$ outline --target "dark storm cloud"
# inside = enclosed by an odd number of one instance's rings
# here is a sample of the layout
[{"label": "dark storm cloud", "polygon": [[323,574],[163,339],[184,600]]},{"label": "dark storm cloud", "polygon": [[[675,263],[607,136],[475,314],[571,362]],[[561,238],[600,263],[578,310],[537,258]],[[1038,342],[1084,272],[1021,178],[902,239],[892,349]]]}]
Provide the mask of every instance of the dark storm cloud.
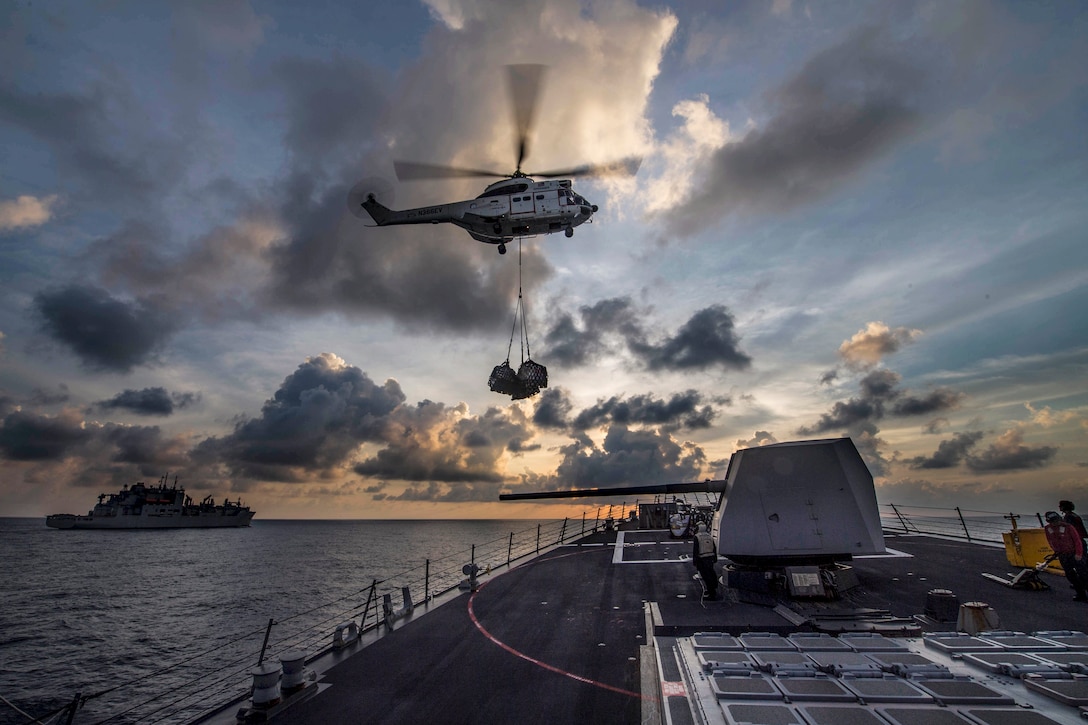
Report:
[{"label": "dark storm cloud", "polygon": [[173,325],[161,312],[139,301],[127,302],[113,297],[106,291],[96,287],[71,285],[58,290],[41,292],[34,298],[35,308],[44,321],[44,329],[50,336],[69,347],[87,366],[125,373],[138,365],[147,363],[172,333]]},{"label": "dark storm cloud", "polygon": [[[537,447],[529,444],[533,434],[527,423],[519,419],[519,413],[490,407],[481,417],[464,416],[464,407],[450,408],[440,403],[424,401],[414,407],[402,406],[389,416],[381,439],[384,447],[375,454],[355,464],[352,471],[364,477],[448,484],[467,484],[468,488],[456,488],[462,494],[471,497],[472,485],[485,483],[498,484],[504,479],[498,463],[505,452],[517,454]],[[435,490],[438,496],[454,495],[448,487],[441,486],[436,489],[414,489],[417,496]],[[438,498],[433,500],[475,500]]]},{"label": "dark storm cloud", "polygon": [[969,469],[976,472],[995,472],[1025,470],[1041,468],[1049,464],[1058,452],[1058,448],[1050,446],[1032,446],[1024,444],[1022,431],[1014,428],[1007,431],[978,455],[966,456],[966,464]]},{"label": "dark storm cloud", "polygon": [[717,365],[731,369],[745,369],[751,364],[751,358],[740,350],[732,315],[724,306],[716,305],[696,311],[676,333],[657,343],[650,342],[630,297],[604,299],[591,306],[584,306],[579,309],[580,327],[570,313],[560,314],[544,338],[549,358],[569,367],[583,365],[610,350],[613,342],[624,345],[646,368],[653,370],[679,370],[702,369]]},{"label": "dark storm cloud", "polygon": [[165,439],[159,427],[127,426],[110,423],[102,424],[85,421],[74,410],[66,410],[55,416],[43,415],[26,411],[15,411],[5,416],[0,427],[0,456],[15,461],[57,462],[69,459],[81,459],[83,469],[100,471],[105,474],[116,473],[116,464],[181,464],[185,460],[183,443],[178,439]]},{"label": "dark storm cloud", "polygon": [[878,368],[865,375],[859,382],[860,395],[847,400],[834,403],[830,411],[822,415],[815,425],[801,428],[799,432],[804,435],[847,429],[857,425],[871,424],[883,419],[886,415],[907,416],[933,413],[956,408],[965,396],[961,393],[945,388],[939,388],[923,396],[916,396],[897,388],[902,376],[890,370]]},{"label": "dark storm cloud", "polygon": [[570,444],[559,449],[562,457],[552,484],[567,487],[600,487],[697,480],[706,464],[705,452],[697,444],[676,442],[668,433],[655,430],[630,430],[625,426],[617,424],[610,427],[600,448],[586,436],[580,435]]},{"label": "dark storm cloud", "polygon": [[770,118],[738,141],[725,145],[707,159],[695,194],[671,214],[682,232],[693,233],[735,210],[772,211],[785,210],[830,194],[914,131],[918,120],[915,98],[922,85],[922,73],[904,60],[893,39],[880,30],[863,29],[811,58],[800,72],[768,97]]},{"label": "dark storm cloud", "polygon": [[916,457],[906,462],[912,469],[942,469],[956,467],[964,460],[968,453],[983,437],[983,431],[974,432],[960,433],[954,434],[952,440],[944,440],[939,443],[937,449],[933,455],[928,457]]},{"label": "dark storm cloud", "polygon": [[539,427],[544,428],[565,430],[569,424],[569,416],[574,406],[565,389],[552,387],[543,391],[537,401],[532,420],[533,424]]},{"label": "dark storm cloud", "polygon": [[680,328],[675,336],[669,337],[658,345],[631,340],[628,345],[650,370],[678,370],[703,369],[714,366],[720,366],[727,369],[742,370],[750,366],[751,358],[739,349],[739,342],[734,327],[734,318],[724,306],[716,305],[698,311]]},{"label": "dark storm cloud", "polygon": [[904,395],[896,400],[891,410],[892,415],[902,416],[925,415],[956,408],[965,397],[963,393],[946,388],[939,388],[922,396]]},{"label": "dark storm cloud", "polygon": [[332,158],[339,160],[346,152],[355,153],[372,140],[372,130],[377,127],[386,103],[383,76],[361,61],[335,53],[329,60],[297,57],[278,62],[271,72],[272,84],[283,91],[287,123],[285,142],[295,156],[295,162],[310,165]]},{"label": "dark storm cloud", "polygon": [[141,415],[156,415],[167,416],[172,414],[175,410],[187,407],[199,400],[199,395],[191,392],[181,393],[170,393],[163,387],[154,387],[137,390],[127,389],[110,399],[97,402],[93,405],[103,409],[117,409],[126,410]]},{"label": "dark storm cloud", "polygon": [[40,388],[34,388],[28,402],[28,404],[34,407],[62,404],[68,402],[70,396],[67,385],[62,383],[57,385],[59,392],[54,393],[48,392]]},{"label": "dark storm cloud", "polygon": [[380,387],[358,368],[346,364],[335,356],[326,353],[309,359],[285,379],[272,398],[264,404],[260,417],[239,422],[231,434],[220,438],[212,437],[199,444],[194,453],[199,460],[223,463],[236,474],[260,479],[281,480],[297,480],[297,470],[316,471],[340,464],[363,442],[380,440],[386,417],[406,399],[398,384],[390,379]]},{"label": "dark storm cloud", "polygon": [[92,431],[85,428],[82,420],[70,414],[63,414],[55,417],[45,416],[23,411],[14,411],[5,416],[0,432],[0,451],[6,459],[20,461],[59,461],[71,455],[82,446],[90,442],[94,435]]},{"label": "dark storm cloud", "polygon": [[550,359],[567,368],[586,364],[608,350],[607,336],[617,335],[625,339],[639,339],[643,335],[637,311],[629,297],[603,299],[592,305],[583,306],[579,309],[580,327],[575,321],[574,317],[568,313],[560,314],[544,338]]},{"label": "dark storm cloud", "polygon": [[571,425],[574,430],[585,430],[606,424],[643,425],[696,429],[709,427],[716,414],[712,406],[702,404],[702,396],[693,390],[673,395],[669,400],[657,399],[647,394],[634,396],[626,399],[618,396],[603,400],[579,413]]},{"label": "dark storm cloud", "polygon": [[845,433],[851,437],[874,475],[881,476],[887,472],[888,464],[881,451],[885,444],[879,437],[878,423],[888,415],[905,416],[936,412],[956,407],[964,396],[954,391],[942,388],[922,397],[914,396],[898,387],[901,377],[897,372],[876,367],[859,380],[859,395],[844,401],[836,401],[827,413],[822,414],[814,425],[801,427],[797,432],[805,436],[833,432]]},{"label": "dark storm cloud", "polygon": [[149,130],[148,116],[114,75],[105,83],[93,82],[82,92],[65,93],[31,92],[0,82],[0,121],[16,126],[41,139],[50,147],[63,178],[81,182],[81,193],[116,205],[118,199],[144,204],[154,200],[156,191],[180,175],[185,155],[177,138]]}]

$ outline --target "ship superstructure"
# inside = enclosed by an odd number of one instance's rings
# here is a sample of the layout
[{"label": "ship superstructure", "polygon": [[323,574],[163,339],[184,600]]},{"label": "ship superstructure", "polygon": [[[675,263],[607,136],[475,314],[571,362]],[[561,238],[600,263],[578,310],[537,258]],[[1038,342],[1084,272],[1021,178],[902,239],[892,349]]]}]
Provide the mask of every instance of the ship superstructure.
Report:
[{"label": "ship superstructure", "polygon": [[86,515],[58,514],[47,516],[47,526],[61,529],[140,529],[163,528],[228,528],[249,526],[255,512],[239,500],[233,501],[225,499],[222,504],[216,504],[212,496],[207,496],[199,504],[194,502],[177,483],[168,486],[163,478],[157,485],[149,486],[142,482],[124,486],[119,492],[99,495],[98,503]]}]

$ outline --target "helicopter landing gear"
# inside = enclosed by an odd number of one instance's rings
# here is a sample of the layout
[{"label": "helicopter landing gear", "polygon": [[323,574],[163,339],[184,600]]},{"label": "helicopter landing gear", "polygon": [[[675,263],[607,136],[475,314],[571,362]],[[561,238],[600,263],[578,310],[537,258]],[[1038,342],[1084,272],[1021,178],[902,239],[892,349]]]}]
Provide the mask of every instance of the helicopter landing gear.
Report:
[{"label": "helicopter landing gear", "polygon": [[567,227],[564,232],[566,237],[569,238],[573,237],[574,231],[572,227]]},{"label": "helicopter landing gear", "polygon": [[500,243],[498,246],[498,250],[500,255],[502,255],[506,254],[506,248],[505,244]]}]

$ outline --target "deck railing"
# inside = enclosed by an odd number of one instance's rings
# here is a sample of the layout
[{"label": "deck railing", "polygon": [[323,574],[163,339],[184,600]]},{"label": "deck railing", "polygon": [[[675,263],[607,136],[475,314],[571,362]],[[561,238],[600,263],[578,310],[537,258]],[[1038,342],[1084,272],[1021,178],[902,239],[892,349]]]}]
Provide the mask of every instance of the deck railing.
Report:
[{"label": "deck railing", "polygon": [[1040,513],[1025,514],[1013,512],[998,512],[963,509],[959,507],[947,508],[909,506],[891,503],[880,505],[880,515],[883,528],[894,533],[918,533],[984,543],[1002,543],[1002,533],[1010,530],[1014,521],[1018,527],[1031,528],[1043,526],[1043,519]]},{"label": "deck railing", "polygon": [[[308,662],[332,650],[334,633],[338,626],[351,621],[362,638],[387,624],[383,598],[389,594],[394,610],[403,608],[402,590],[407,587],[412,605],[417,607],[458,589],[465,577],[464,564],[477,564],[480,579],[558,546],[604,529],[610,520],[617,523],[637,513],[637,502],[601,506],[578,517],[539,522],[488,541],[477,542],[468,548],[427,559],[424,564],[381,579],[362,580],[356,593],[311,609],[277,617],[265,627],[240,634],[207,651],[193,655],[141,679],[180,670],[189,678],[182,687],[131,704],[96,723],[174,723],[199,722],[208,716],[208,703],[228,703],[248,696],[251,683],[250,671],[267,652],[278,654],[294,651],[306,653]],[[124,688],[124,683],[97,693],[77,693],[70,705],[46,717],[64,722],[88,701]]]}]

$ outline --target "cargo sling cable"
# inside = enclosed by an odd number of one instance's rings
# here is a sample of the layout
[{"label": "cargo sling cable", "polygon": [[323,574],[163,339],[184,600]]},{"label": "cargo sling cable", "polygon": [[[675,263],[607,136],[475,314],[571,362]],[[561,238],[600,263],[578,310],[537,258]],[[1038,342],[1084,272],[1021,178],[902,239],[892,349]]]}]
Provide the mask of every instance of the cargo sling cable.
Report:
[{"label": "cargo sling cable", "polygon": [[[534,396],[548,384],[546,367],[532,360],[529,344],[526,309],[522,291],[522,238],[519,237],[518,258],[518,267],[519,289],[506,360],[494,368],[488,382],[489,388],[495,392],[510,395],[513,401]],[[521,326],[519,340],[521,347],[521,365],[515,374],[509,363],[515,334],[517,334],[519,321]]]}]

